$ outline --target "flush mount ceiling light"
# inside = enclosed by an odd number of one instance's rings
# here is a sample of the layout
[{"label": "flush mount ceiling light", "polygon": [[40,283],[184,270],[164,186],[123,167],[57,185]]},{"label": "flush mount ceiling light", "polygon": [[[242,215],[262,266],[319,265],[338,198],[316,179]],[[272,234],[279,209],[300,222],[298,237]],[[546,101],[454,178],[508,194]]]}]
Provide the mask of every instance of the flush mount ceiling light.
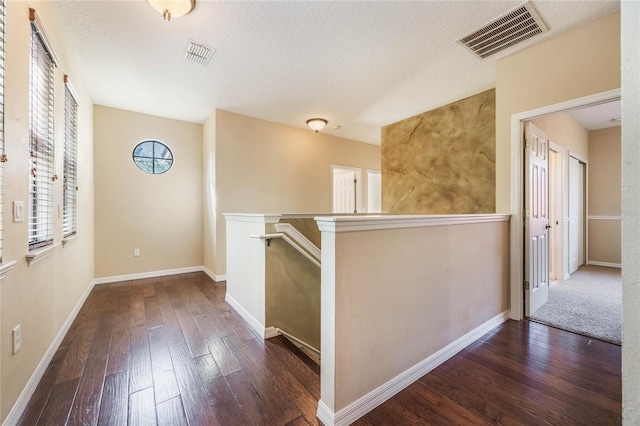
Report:
[{"label": "flush mount ceiling light", "polygon": [[324,128],[327,125],[328,121],[322,118],[313,118],[308,120],[307,119],[306,123],[309,127],[317,133],[318,132]]},{"label": "flush mount ceiling light", "polygon": [[192,11],[195,6],[195,0],[147,0],[150,5],[161,14],[165,20],[170,21],[171,18],[184,16]]}]

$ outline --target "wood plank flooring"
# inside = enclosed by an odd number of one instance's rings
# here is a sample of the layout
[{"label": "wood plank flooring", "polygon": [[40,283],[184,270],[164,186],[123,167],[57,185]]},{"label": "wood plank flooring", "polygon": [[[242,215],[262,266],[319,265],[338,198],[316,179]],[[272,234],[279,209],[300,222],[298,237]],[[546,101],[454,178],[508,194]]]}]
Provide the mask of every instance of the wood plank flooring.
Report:
[{"label": "wood plank flooring", "polygon": [[280,338],[265,343],[253,334],[243,321],[224,301],[225,283],[215,283],[202,273],[191,274],[95,286],[44,375],[20,420],[20,425],[206,425],[317,424],[315,413],[320,395],[319,376],[287,348]]},{"label": "wood plank flooring", "polygon": [[[180,275],[96,286],[84,305],[46,371],[20,420],[19,425],[315,425],[319,423],[315,415],[320,394],[320,383],[317,366],[307,361],[282,337],[263,342],[224,301],[225,283],[215,283],[202,273]],[[493,424],[516,425],[615,425],[621,423],[620,347],[526,321],[509,321],[491,332],[397,395],[357,421],[355,425],[484,425]]]},{"label": "wood plank flooring", "polygon": [[357,421],[355,425],[377,425],[390,424],[413,425],[491,424],[512,425],[621,425],[621,352],[619,346],[589,338],[529,321],[508,321],[490,332],[391,399]]}]

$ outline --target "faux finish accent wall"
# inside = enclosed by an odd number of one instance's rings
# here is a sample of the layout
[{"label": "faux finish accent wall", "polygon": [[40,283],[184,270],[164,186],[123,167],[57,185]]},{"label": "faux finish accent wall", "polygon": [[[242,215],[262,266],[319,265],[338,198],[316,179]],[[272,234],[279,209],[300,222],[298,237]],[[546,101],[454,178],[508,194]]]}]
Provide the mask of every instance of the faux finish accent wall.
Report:
[{"label": "faux finish accent wall", "polygon": [[495,212],[495,90],[491,89],[473,96],[382,128],[382,147],[381,151],[382,173],[382,211],[392,214],[467,214]]}]

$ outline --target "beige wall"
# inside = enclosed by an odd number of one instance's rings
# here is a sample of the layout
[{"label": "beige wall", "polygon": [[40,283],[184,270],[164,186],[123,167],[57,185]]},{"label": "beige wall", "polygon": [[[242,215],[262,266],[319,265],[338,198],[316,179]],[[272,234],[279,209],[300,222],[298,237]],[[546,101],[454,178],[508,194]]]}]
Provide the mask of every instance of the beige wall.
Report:
[{"label": "beige wall", "polygon": [[621,264],[621,179],[621,127],[612,127],[589,132],[589,140],[590,160],[588,166],[588,222],[589,238],[588,247],[589,261]]},{"label": "beige wall", "polygon": [[[210,221],[215,217],[215,223],[205,236],[206,255],[204,264],[217,275],[226,274],[225,235],[225,223],[221,213],[328,213],[331,209],[331,164],[380,170],[380,147],[311,131],[252,118],[224,111],[217,110],[214,116],[205,123],[204,142],[208,166],[204,173],[210,180],[212,176],[211,166],[215,169],[215,197],[206,201],[204,219]],[[363,169],[363,205],[366,205],[366,173]],[[205,188],[212,188],[211,180],[204,182]]]},{"label": "beige wall", "polygon": [[[93,104],[83,82],[83,77],[74,61],[70,47],[62,35],[56,13],[49,2],[27,2],[7,1],[5,92],[5,128],[6,150],[9,160],[4,166],[4,250],[3,263],[18,262],[1,282],[0,305],[1,326],[0,333],[0,422],[4,422],[20,394],[70,314],[92,282],[94,268]],[[78,238],[59,248],[51,255],[28,267],[26,262],[28,222],[12,223],[10,203],[15,200],[28,202],[29,77],[30,25],[28,17],[30,6],[35,8],[61,61],[60,67],[55,70],[55,121],[56,167],[60,175],[63,157],[64,90],[63,75],[68,74],[80,101],[78,116],[78,190],[77,194]],[[18,353],[11,354],[11,329],[18,324],[22,327],[22,347]],[[54,202],[56,210],[62,203],[62,178],[54,183]],[[54,217],[54,241],[60,244],[62,236],[62,218]]]},{"label": "beige wall", "polygon": [[[497,218],[498,222],[444,225],[435,218],[413,216],[411,228],[401,230],[403,217],[390,216],[375,220],[367,227],[365,218],[319,219],[322,236],[322,320],[321,329],[322,351],[321,400],[335,415],[350,404],[415,366],[445,347],[508,309],[508,290],[509,248],[508,217]],[[428,226],[431,220],[438,225]]]},{"label": "beige wall", "polygon": [[[96,255],[95,274],[97,278],[201,266],[203,261],[202,178],[202,125],[147,115],[97,105],[94,110],[95,142],[95,215]],[[174,163],[170,170],[160,175],[147,174],[140,170],[132,160],[132,151],[140,141],[153,138],[164,143],[173,151]],[[140,257],[133,257],[133,248],[140,248]]]},{"label": "beige wall", "polygon": [[633,425],[640,424],[640,364],[637,357],[640,352],[640,302],[640,188],[636,182],[640,173],[640,101],[640,83],[637,78],[640,72],[640,2],[625,2],[621,3],[622,13],[622,50],[623,54],[622,71],[623,78],[622,97],[622,156],[623,160],[622,173],[623,260],[622,276],[623,282],[623,334],[622,357],[622,416],[624,425]]},{"label": "beige wall", "polygon": [[493,89],[387,126],[382,129],[382,211],[391,214],[466,214],[495,212],[495,90]]},{"label": "beige wall", "polygon": [[511,212],[511,115],[613,89],[620,88],[620,14],[616,13],[499,60],[496,65],[496,207],[498,212]]},{"label": "beige wall", "polygon": [[619,126],[589,132],[589,142],[590,158],[588,171],[589,179],[588,195],[589,199],[589,215],[608,216],[621,216],[621,135],[623,129]]},{"label": "beige wall", "polygon": [[589,134],[580,123],[578,123],[568,112],[563,112],[531,120],[533,124],[543,130],[551,142],[564,148],[566,154],[564,169],[568,171],[568,156],[573,154],[586,161],[589,161]]}]

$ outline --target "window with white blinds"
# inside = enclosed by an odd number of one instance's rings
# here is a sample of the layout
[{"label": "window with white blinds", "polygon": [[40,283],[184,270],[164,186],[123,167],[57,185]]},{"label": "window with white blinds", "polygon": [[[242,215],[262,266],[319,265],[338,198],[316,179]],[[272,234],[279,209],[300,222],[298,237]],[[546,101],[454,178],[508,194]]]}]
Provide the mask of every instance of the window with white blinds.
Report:
[{"label": "window with white blinds", "polygon": [[34,10],[30,8],[31,32],[30,97],[29,190],[29,204],[28,208],[29,226],[29,249],[33,250],[53,243],[53,204],[54,191],[53,182],[56,178],[54,168],[54,67],[58,65],[56,58],[41,25],[38,20]]},{"label": "window with white blinds", "polygon": [[78,109],[78,102],[67,75],[64,76],[65,88],[65,128],[64,151],[63,180],[63,237],[66,238],[76,234],[77,230],[76,198],[77,184],[77,131]]},{"label": "window with white blinds", "polygon": [[4,0],[0,0],[0,263],[2,262],[3,240],[3,216],[4,204],[3,200],[4,190],[3,182],[4,170],[4,163],[8,160],[5,153],[4,132],[4,67],[5,45],[5,26],[6,6]]}]

